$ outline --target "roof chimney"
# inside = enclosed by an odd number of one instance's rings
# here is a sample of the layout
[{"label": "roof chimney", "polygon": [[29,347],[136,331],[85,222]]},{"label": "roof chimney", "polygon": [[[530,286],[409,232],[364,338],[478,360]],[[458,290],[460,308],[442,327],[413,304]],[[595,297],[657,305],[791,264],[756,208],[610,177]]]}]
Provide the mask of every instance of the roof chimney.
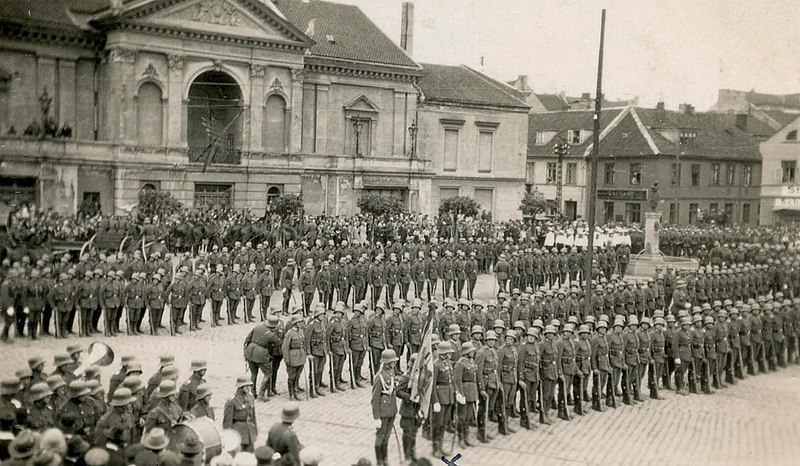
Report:
[{"label": "roof chimney", "polygon": [[663,111],[665,110],[665,104],[663,101],[659,101],[656,105],[656,110]]},{"label": "roof chimney", "polygon": [[123,0],[110,0],[110,3],[109,1],[111,11],[115,14],[117,14],[121,11],[122,7]]},{"label": "roof chimney", "polygon": [[685,114],[690,115],[694,114],[694,109],[693,105],[686,103],[679,105],[679,110],[680,112]]},{"label": "roof chimney", "polygon": [[591,93],[587,92],[583,92],[585,93],[582,93],[581,100],[584,101],[591,101]]},{"label": "roof chimney", "polygon": [[405,50],[408,55],[411,56],[413,52],[413,39],[414,17],[414,4],[411,2],[402,2],[401,33],[400,45],[403,50]]}]

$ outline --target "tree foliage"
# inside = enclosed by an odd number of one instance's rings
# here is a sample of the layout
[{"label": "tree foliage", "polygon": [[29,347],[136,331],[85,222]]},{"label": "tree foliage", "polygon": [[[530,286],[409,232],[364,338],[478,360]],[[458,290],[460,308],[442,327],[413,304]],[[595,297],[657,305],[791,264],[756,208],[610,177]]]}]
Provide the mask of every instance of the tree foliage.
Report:
[{"label": "tree foliage", "polygon": [[519,209],[526,217],[535,217],[539,214],[545,212],[550,203],[545,199],[543,194],[536,189],[532,191],[526,194],[522,200]]},{"label": "tree foliage", "polygon": [[139,196],[138,206],[137,206],[140,217],[168,217],[181,211],[183,205],[168,192],[160,191],[150,189],[140,191]]},{"label": "tree foliage", "polygon": [[300,215],[302,212],[304,207],[303,202],[302,195],[294,194],[282,194],[271,201],[270,206],[270,211],[278,215],[285,220],[294,215]]},{"label": "tree foliage", "polygon": [[368,193],[362,195],[358,201],[358,206],[362,213],[374,216],[374,217],[391,216],[401,213],[404,209],[401,199],[395,197],[385,196],[374,193]]},{"label": "tree foliage", "polygon": [[463,196],[455,196],[442,201],[439,208],[439,215],[442,216],[451,215],[454,219],[461,215],[465,217],[476,217],[479,212],[479,204],[474,199]]}]

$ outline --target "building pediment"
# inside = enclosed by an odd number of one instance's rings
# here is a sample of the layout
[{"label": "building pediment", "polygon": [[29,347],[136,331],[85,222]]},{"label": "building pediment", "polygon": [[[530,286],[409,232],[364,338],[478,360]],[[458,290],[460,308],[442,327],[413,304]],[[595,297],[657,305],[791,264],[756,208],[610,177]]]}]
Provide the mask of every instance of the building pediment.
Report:
[{"label": "building pediment", "polygon": [[362,112],[379,112],[379,108],[365,96],[361,95],[344,106],[345,111],[346,110]]},{"label": "building pediment", "polygon": [[96,18],[96,23],[109,25],[118,24],[133,24],[161,29],[199,32],[205,34],[232,37],[240,37],[249,41],[259,41],[284,43],[307,47],[313,44],[313,40],[286,20],[280,12],[268,6],[268,2],[252,0],[153,0],[133,4],[118,12],[108,11],[100,13]]}]

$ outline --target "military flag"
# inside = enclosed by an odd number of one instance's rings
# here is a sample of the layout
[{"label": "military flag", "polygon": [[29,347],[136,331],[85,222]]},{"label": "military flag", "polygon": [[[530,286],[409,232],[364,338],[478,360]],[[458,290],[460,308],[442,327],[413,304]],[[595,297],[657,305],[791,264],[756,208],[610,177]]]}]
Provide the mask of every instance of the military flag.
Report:
[{"label": "military flag", "polygon": [[410,376],[411,384],[411,399],[419,403],[419,408],[421,417],[427,417],[429,409],[433,385],[432,375],[434,362],[432,348],[433,325],[435,310],[431,310],[424,328],[422,342],[420,346],[418,355],[412,368]]}]

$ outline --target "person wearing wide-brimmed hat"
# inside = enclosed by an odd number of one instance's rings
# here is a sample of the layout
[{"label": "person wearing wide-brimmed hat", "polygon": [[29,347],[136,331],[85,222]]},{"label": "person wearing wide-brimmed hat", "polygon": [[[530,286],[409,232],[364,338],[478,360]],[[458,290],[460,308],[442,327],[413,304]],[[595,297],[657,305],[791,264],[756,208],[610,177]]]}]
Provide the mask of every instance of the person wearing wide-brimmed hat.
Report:
[{"label": "person wearing wide-brimmed hat", "polygon": [[36,453],[40,451],[38,434],[30,430],[23,430],[17,434],[8,446],[8,452],[10,459],[6,464],[13,466],[18,466],[27,465]]},{"label": "person wearing wide-brimmed hat", "polygon": [[149,430],[144,436],[141,443],[146,449],[157,455],[168,447],[170,440],[165,430],[159,427],[156,427]]},{"label": "person wearing wide-brimmed hat", "polygon": [[282,464],[289,464],[294,465],[299,464],[300,442],[291,425],[300,417],[300,412],[298,403],[291,401],[284,405],[281,415],[281,422],[275,424],[270,428],[267,439],[266,445],[273,449],[276,453],[280,454]]},{"label": "person wearing wide-brimmed hat", "polygon": [[135,399],[129,389],[124,387],[121,387],[116,390],[109,404],[111,408],[99,419],[94,430],[94,445],[101,446],[106,446],[108,443],[114,449],[118,450],[126,447],[131,443],[134,426],[134,420],[128,406],[133,403]]},{"label": "person wearing wide-brimmed hat", "polygon": [[147,415],[145,419],[144,430],[147,432],[157,427],[161,427],[164,431],[168,431],[172,426],[179,422],[183,413],[177,401],[178,395],[178,388],[173,380],[162,380],[152,396],[157,400],[157,404]]},{"label": "person wearing wide-brimmed hat", "polygon": [[252,452],[254,448],[254,444],[257,438],[258,432],[254,406],[254,399],[252,393],[253,384],[251,378],[245,375],[237,378],[235,388],[235,393],[232,399],[227,400],[224,407],[223,424],[223,429],[232,429],[238,432],[241,438],[241,451]]}]

